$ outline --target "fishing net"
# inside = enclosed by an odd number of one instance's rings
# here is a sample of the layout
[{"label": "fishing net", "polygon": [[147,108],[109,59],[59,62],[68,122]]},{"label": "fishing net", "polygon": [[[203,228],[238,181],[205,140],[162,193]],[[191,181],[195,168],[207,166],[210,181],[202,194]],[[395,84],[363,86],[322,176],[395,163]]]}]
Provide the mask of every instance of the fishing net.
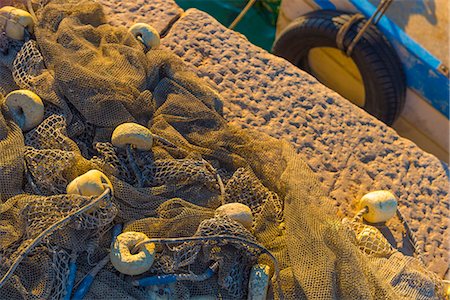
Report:
[{"label": "fishing net", "polygon": [[[109,26],[100,4],[92,1],[63,1],[55,0],[35,5],[38,20],[33,37],[25,42],[12,41],[2,33],[0,37],[0,104],[8,92],[21,88],[32,90],[43,99],[45,106],[44,122],[24,134],[13,121],[7,107],[2,104],[0,118],[0,253],[1,299],[63,299],[67,293],[71,264],[76,261],[75,289],[85,276],[107,256],[110,250],[113,225],[123,224],[123,231],[144,232],[156,245],[155,260],[150,270],[139,276],[123,276],[108,262],[98,270],[86,299],[185,299],[205,295],[220,299],[240,299],[249,297],[249,279],[251,267],[258,263],[270,266],[269,297],[295,299],[413,299],[433,299],[441,297],[442,283],[414,257],[407,257],[391,247],[378,229],[357,219],[339,220],[330,201],[321,189],[319,181],[290,145],[255,131],[235,128],[222,118],[222,98],[213,88],[201,80],[176,56],[165,49],[145,51],[141,43],[128,32],[127,28]],[[149,128],[157,138],[151,151],[117,148],[110,142],[114,127],[126,122],[134,122]],[[68,182],[92,169],[102,170],[112,182],[113,189],[96,198],[65,194]],[[217,215],[214,210],[225,203],[245,203],[253,212],[252,228],[247,228],[225,215]],[[177,275],[177,282],[138,287],[133,282],[143,277]]]}]

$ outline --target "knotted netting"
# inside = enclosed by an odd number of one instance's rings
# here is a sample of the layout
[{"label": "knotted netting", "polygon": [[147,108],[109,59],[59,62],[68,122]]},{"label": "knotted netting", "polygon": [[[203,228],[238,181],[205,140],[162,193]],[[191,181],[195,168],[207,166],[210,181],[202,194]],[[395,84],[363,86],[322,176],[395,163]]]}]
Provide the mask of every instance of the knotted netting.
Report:
[{"label": "knotted netting", "polygon": [[[43,99],[45,107],[44,121],[28,132],[23,132],[12,120],[7,107],[3,103],[0,118],[0,274],[1,278],[0,299],[62,299],[66,296],[71,262],[76,260],[77,268],[75,282],[79,283],[110,251],[112,227],[124,223],[123,231],[143,232],[157,244],[154,264],[143,276],[176,274],[180,280],[175,283],[138,287],[132,284],[136,276],[123,276],[108,262],[96,275],[86,299],[188,299],[198,296],[208,296],[212,299],[247,299],[250,269],[257,263],[269,265],[271,280],[268,298],[307,299],[435,299],[441,296],[441,282],[415,258],[405,256],[390,246],[378,229],[355,219],[342,222],[336,216],[333,206],[313,173],[289,144],[252,130],[243,130],[228,124],[222,116],[222,99],[215,90],[199,78],[176,56],[166,49],[153,49],[147,52],[138,40],[125,28],[108,25],[101,6],[93,1],[66,1],[56,0],[34,5],[38,20],[35,26],[35,36],[24,42],[11,41],[3,34],[0,38],[0,98],[19,88],[32,90]],[[153,134],[162,137],[150,151],[119,149],[110,142],[114,127],[126,122],[134,122],[149,128]],[[111,181],[114,189],[98,198],[65,194],[68,182],[92,169],[102,170]],[[253,222],[250,229],[225,216],[215,214],[215,209],[225,203],[243,203],[252,209]],[[215,274],[204,275],[210,268]]]}]

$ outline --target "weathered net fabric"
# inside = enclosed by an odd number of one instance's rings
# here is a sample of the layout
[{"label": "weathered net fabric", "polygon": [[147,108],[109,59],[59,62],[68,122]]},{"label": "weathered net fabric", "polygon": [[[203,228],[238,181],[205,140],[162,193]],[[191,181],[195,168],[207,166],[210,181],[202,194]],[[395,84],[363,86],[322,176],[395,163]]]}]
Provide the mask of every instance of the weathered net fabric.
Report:
[{"label": "weathered net fabric", "polygon": [[[45,119],[37,128],[25,133],[12,121],[4,104],[0,117],[0,276],[4,275],[13,263],[42,232],[65,217],[76,216],[29,250],[15,271],[0,290],[0,299],[61,299],[65,296],[70,258],[77,257],[77,282],[109,252],[112,225],[124,222],[124,231],[140,231],[152,238],[174,238],[193,237],[198,239],[172,244],[159,242],[155,262],[147,275],[203,273],[214,261],[220,264],[217,273],[204,282],[179,281],[175,285],[135,288],[127,276],[121,276],[109,263],[98,274],[86,298],[107,299],[167,297],[186,299],[199,295],[213,295],[225,299],[247,298],[250,267],[257,262],[266,263],[275,271],[275,263],[253,243],[261,244],[275,256],[280,268],[279,281],[273,276],[270,294],[280,298],[279,287],[287,299],[414,299],[439,299],[440,281],[414,258],[404,256],[389,245],[376,228],[351,221],[342,223],[336,216],[313,173],[288,144],[253,131],[234,128],[223,119],[220,95],[191,72],[177,57],[165,49],[145,52],[140,43],[122,27],[107,25],[100,5],[91,1],[52,1],[37,11],[36,39],[19,44],[7,40],[8,52],[0,52],[0,92],[4,97],[11,89],[24,88],[37,92],[45,103]],[[93,168],[103,171],[113,182],[114,195],[88,211],[75,214],[94,199],[64,194],[67,184],[76,177]],[[111,133],[116,126],[125,122],[135,122],[145,126],[174,145],[157,142],[151,151],[132,151],[131,155],[111,144]],[[242,202],[252,209],[254,220],[251,232],[229,218],[214,215],[214,211],[221,203]],[[241,241],[226,240],[222,235],[240,237]],[[222,192],[218,175],[224,183]]]}]

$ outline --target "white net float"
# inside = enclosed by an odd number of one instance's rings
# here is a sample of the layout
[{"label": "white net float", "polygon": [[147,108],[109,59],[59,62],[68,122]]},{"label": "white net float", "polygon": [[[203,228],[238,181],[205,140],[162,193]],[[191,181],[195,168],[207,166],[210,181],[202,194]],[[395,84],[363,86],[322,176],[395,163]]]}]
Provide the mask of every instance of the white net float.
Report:
[{"label": "white net float", "polygon": [[223,205],[216,209],[215,213],[217,216],[224,215],[228,216],[231,219],[242,224],[246,228],[250,230],[252,226],[253,221],[253,217],[251,209],[246,205],[239,203],[229,203]]},{"label": "white net float", "polygon": [[250,275],[249,284],[248,300],[265,300],[267,297],[267,292],[270,281],[270,267],[266,265],[261,264],[257,264],[252,267]]},{"label": "white net float", "polygon": [[124,148],[128,145],[132,146],[139,150],[150,150],[153,145],[153,138],[152,134],[149,129],[141,125],[134,123],[125,123],[116,127],[113,132],[111,140],[113,145],[119,148]]},{"label": "white net float", "polygon": [[0,28],[3,28],[4,31],[9,38],[17,40],[24,40],[25,36],[25,29],[29,33],[33,33],[34,24],[32,15],[26,11],[10,6],[5,6],[0,9]]},{"label": "white net float", "polygon": [[145,23],[137,23],[130,27],[129,31],[142,43],[143,43],[147,50],[148,49],[156,49],[159,47],[160,43],[160,36],[157,30],[150,25]]},{"label": "white net float", "polygon": [[366,206],[368,210],[364,215],[363,213],[363,218],[367,221],[371,223],[376,223],[385,222],[394,216],[397,210],[398,203],[396,197],[389,191],[380,190],[378,191],[370,192],[363,196],[359,202],[359,209],[364,209]]},{"label": "white net float", "polygon": [[139,252],[135,253],[132,253],[133,248],[139,243],[149,239],[144,233],[131,231],[122,233],[118,236],[111,248],[110,256],[111,262],[116,269],[120,272],[127,275],[139,275],[149,270],[153,264],[155,253],[155,244],[152,243],[146,244],[139,248]]},{"label": "white net float", "polygon": [[68,184],[66,190],[67,194],[78,194],[84,196],[100,196],[108,187],[113,192],[113,186],[108,178],[105,174],[98,170],[90,170],[84,174],[77,177]]},{"label": "white net float", "polygon": [[44,118],[44,105],[41,99],[38,95],[31,91],[27,90],[17,90],[10,93],[6,96],[5,103],[8,108],[13,119],[16,124],[24,131],[28,131],[40,124]]}]

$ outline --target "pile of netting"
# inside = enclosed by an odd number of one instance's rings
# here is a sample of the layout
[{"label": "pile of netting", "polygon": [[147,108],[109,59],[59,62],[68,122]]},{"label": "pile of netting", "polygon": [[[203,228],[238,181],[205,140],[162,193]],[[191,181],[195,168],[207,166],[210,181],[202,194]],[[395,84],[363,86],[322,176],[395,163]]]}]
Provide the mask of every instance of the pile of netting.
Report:
[{"label": "pile of netting", "polygon": [[[24,132],[13,122],[6,107],[2,103],[0,120],[0,299],[67,299],[71,263],[76,261],[75,290],[81,280],[107,256],[110,250],[112,229],[116,224],[123,224],[123,232],[131,231],[142,232],[155,241],[156,253],[152,267],[142,276],[127,276],[118,272],[108,261],[97,272],[85,299],[188,299],[197,296],[211,296],[203,299],[247,299],[250,269],[257,263],[269,266],[271,279],[268,298],[307,299],[432,299],[441,297],[441,282],[415,258],[405,256],[391,247],[376,228],[355,220],[341,222],[315,176],[290,145],[255,131],[239,129],[229,125],[222,116],[222,100],[217,92],[200,79],[176,56],[166,49],[145,51],[141,43],[126,28],[109,26],[101,6],[93,1],[56,1],[33,3],[37,18],[33,35],[21,42],[0,36],[0,102],[12,90],[28,89],[40,96],[45,104],[44,121],[32,130]],[[138,123],[171,143],[156,142],[150,151],[133,150],[133,155],[111,144],[111,135],[116,126],[126,122]],[[68,182],[91,169],[101,170],[111,181],[114,189],[97,198],[65,193]],[[228,217],[215,214],[215,209],[224,204],[235,202],[246,204],[253,212],[252,228],[246,228]],[[215,271],[201,280],[180,280],[170,284],[136,287],[132,282],[143,276],[177,274],[194,278],[212,266]],[[370,235],[362,241],[356,238],[359,232],[369,229]]]}]

